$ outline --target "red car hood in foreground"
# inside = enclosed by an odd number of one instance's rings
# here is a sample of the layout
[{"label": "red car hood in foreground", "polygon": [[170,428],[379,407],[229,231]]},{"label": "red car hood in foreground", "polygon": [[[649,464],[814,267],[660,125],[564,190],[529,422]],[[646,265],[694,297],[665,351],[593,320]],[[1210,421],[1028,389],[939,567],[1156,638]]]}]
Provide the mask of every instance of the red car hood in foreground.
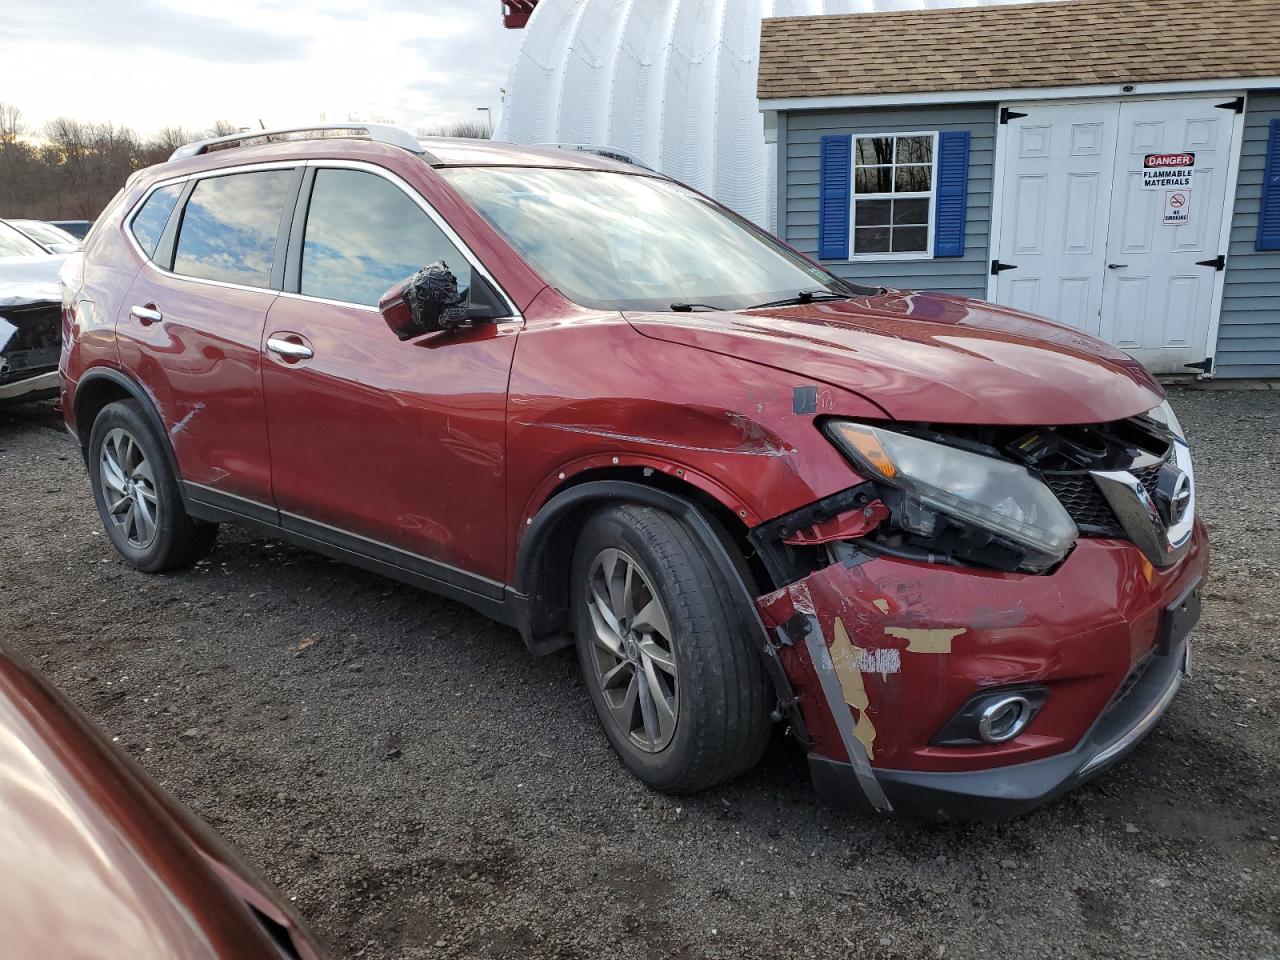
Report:
[{"label": "red car hood in foreground", "polygon": [[[221,841],[168,797],[41,677],[0,646],[0,941],[3,960],[278,960],[284,955],[319,960],[319,953],[291,911]],[[282,952],[272,937],[286,938],[293,953]]]},{"label": "red car hood in foreground", "polygon": [[646,336],[739,357],[793,373],[803,382],[819,381],[859,393],[897,420],[1000,425],[1056,425],[1113,421],[1145,412],[1161,402],[1164,392],[1142,366],[1113,347],[1073,329],[990,304],[948,295],[888,291],[876,297],[743,312],[631,314],[626,318]]}]

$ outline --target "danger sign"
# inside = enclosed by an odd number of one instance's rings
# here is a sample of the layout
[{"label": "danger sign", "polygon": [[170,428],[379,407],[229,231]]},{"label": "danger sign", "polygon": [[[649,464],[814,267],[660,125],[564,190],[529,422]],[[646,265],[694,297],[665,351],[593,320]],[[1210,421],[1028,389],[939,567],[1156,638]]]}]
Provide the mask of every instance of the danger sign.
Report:
[{"label": "danger sign", "polygon": [[1188,222],[1191,205],[1191,190],[1175,190],[1166,192],[1164,206],[1163,224],[1180,225]]},{"label": "danger sign", "polygon": [[1142,188],[1149,189],[1191,188],[1194,180],[1195,153],[1161,153],[1145,155],[1142,174]]}]

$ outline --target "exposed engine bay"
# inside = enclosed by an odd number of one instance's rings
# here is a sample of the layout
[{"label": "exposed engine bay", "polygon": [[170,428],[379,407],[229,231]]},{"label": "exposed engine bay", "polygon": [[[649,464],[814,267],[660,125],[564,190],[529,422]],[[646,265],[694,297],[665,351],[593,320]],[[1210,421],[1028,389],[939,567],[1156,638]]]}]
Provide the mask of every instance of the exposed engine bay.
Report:
[{"label": "exposed engine bay", "polygon": [[[761,558],[783,582],[835,561],[854,562],[860,557],[884,555],[923,562],[982,567],[1009,572],[1046,573],[1062,561],[1076,537],[1130,538],[1131,521],[1119,517],[1101,477],[1129,477],[1144,490],[1151,515],[1161,514],[1165,528],[1175,525],[1170,512],[1185,480],[1175,450],[1178,434],[1149,415],[1101,424],[1037,427],[966,426],[898,423],[879,425],[840,423],[830,433],[869,478],[868,482],[759,529],[752,538],[761,548]],[[985,497],[993,518],[1021,496],[1027,521],[1042,521],[1047,511],[1057,513],[1058,539],[1045,547],[962,509],[948,509],[947,493],[928,494],[941,488],[909,484],[900,466],[915,453],[907,445],[916,440],[920,449],[952,451],[930,468],[966,497],[951,496],[951,505]],[[994,460],[1016,476],[1003,489]],[[972,462],[972,482],[954,480]],[[814,535],[825,528],[831,536]]]},{"label": "exposed engine bay", "polygon": [[61,302],[39,302],[0,308],[0,387],[17,383],[56,370],[59,358]]}]

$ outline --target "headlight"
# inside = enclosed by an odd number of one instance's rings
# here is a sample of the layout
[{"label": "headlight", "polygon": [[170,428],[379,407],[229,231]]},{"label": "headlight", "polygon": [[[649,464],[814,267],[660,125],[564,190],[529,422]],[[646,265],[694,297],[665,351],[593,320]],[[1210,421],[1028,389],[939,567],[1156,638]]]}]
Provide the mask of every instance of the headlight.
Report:
[{"label": "headlight", "polygon": [[1019,465],[888,430],[848,421],[829,421],[827,433],[868,477],[900,490],[905,496],[907,510],[896,521],[917,533],[928,535],[932,532],[920,526],[921,520],[928,524],[928,511],[934,511],[980,527],[1027,550],[1026,568],[1041,570],[1061,560],[1078,537],[1076,525],[1057,498],[1042,482]]},{"label": "headlight", "polygon": [[1159,423],[1185,443],[1186,439],[1182,428],[1169,402],[1165,400],[1161,405],[1149,411],[1147,416]]}]

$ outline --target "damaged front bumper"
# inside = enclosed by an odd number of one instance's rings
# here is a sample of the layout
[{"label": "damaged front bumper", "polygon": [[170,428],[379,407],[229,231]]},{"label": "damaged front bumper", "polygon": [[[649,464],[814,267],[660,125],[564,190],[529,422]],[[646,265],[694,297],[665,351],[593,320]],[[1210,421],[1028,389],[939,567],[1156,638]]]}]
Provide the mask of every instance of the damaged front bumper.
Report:
[{"label": "damaged front bumper", "polygon": [[33,399],[56,395],[59,385],[57,367],[60,351],[61,301],[36,301],[28,303],[19,301],[0,307],[0,402],[22,399]]},{"label": "damaged front bumper", "polygon": [[[1187,636],[1199,612],[1198,588],[1207,572],[1208,554],[1203,526],[1197,524],[1187,556],[1167,570],[1155,569],[1129,541],[1085,538],[1052,575],[1011,574],[879,556],[833,564],[756,601],[798,701],[810,743],[810,767],[817,790],[834,804],[888,811],[900,808],[935,819],[996,819],[1022,813],[1093,777],[1123,757],[1153,727],[1176,693],[1187,664]],[[976,694],[1033,686],[1048,693],[1026,730],[1005,743],[938,743],[938,734]]]}]

